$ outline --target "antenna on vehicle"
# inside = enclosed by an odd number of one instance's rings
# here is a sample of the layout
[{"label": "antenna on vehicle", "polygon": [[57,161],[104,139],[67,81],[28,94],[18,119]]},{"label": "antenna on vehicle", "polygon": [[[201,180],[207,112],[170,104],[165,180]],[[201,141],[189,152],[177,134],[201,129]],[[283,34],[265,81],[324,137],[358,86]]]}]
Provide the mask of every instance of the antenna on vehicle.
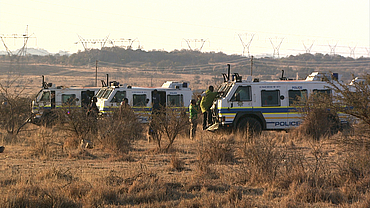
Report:
[{"label": "antenna on vehicle", "polygon": [[106,81],[105,83],[103,79],[102,81],[101,79],[102,87],[107,87],[109,83],[109,79],[108,78],[109,76],[110,75],[106,74]]},{"label": "antenna on vehicle", "polygon": [[45,88],[46,86],[44,75],[42,75],[42,87]]},{"label": "antenna on vehicle", "polygon": [[228,82],[230,79],[230,64],[227,64],[228,68],[227,73],[228,74],[222,73],[224,81],[224,82]]},{"label": "antenna on vehicle", "polygon": [[282,74],[280,78],[280,80],[287,80],[286,76],[285,78],[284,75],[284,70],[282,70]]}]

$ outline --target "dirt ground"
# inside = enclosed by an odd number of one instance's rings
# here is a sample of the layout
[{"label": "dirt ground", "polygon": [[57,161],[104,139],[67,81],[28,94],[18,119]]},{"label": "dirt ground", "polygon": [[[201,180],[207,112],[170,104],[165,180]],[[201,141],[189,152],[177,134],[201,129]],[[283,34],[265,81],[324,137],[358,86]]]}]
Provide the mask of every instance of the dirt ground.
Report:
[{"label": "dirt ground", "polygon": [[[246,145],[245,141],[232,134],[215,134],[198,129],[197,140],[191,140],[185,135],[179,136],[169,152],[159,152],[155,143],[142,139],[134,142],[133,146],[129,153],[122,155],[118,155],[101,146],[95,146],[91,149],[69,148],[63,142],[63,134],[32,125],[21,132],[15,143],[5,145],[5,151],[0,154],[0,183],[1,187],[0,194],[4,200],[14,197],[10,193],[28,189],[32,186],[37,187],[53,197],[53,193],[69,197],[83,206],[95,206],[94,202],[107,207],[339,207],[357,207],[343,201],[338,203],[322,200],[302,200],[292,192],[304,192],[281,187],[274,182],[266,183],[259,183],[251,177],[252,166],[247,166],[251,163],[242,152]],[[267,141],[275,143],[279,149],[299,150],[299,154],[305,155],[304,160],[312,165],[317,164],[328,164],[319,158],[321,162],[317,163],[317,156],[324,158],[328,161],[338,159],[338,151],[331,145],[324,142],[312,144],[294,139],[294,135],[283,132],[266,132],[260,137],[273,139]],[[35,147],[34,138],[44,142],[46,137],[45,147],[49,150],[49,154],[41,156],[34,153],[41,148]],[[211,157],[218,157],[222,154],[225,159],[219,159],[220,162],[200,162],[211,153]],[[80,196],[76,198],[71,190],[79,189]],[[112,200],[105,192],[116,191]],[[215,142],[214,148],[218,151],[211,150],[206,146],[213,146],[210,141]],[[227,160],[228,150],[232,154]],[[321,154],[313,154],[314,150]],[[216,143],[222,140],[227,142]]]}]

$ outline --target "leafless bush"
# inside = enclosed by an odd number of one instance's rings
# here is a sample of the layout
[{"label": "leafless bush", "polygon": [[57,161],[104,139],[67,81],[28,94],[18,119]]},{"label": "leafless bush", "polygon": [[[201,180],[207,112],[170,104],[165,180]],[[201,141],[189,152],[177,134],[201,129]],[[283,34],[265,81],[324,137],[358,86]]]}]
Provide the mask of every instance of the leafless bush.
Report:
[{"label": "leafless bush", "polygon": [[82,207],[82,204],[73,200],[72,200],[65,196],[60,191],[56,191],[52,188],[39,186],[40,185],[28,184],[21,184],[9,190],[7,194],[1,197],[0,202],[0,207],[60,207]]},{"label": "leafless bush", "polygon": [[233,136],[218,136],[215,138],[211,137],[207,138],[202,138],[201,144],[198,148],[197,156],[198,160],[202,163],[208,164],[211,163],[221,163],[234,162],[235,160],[235,149],[233,145],[234,145],[235,141]]},{"label": "leafless bush", "polygon": [[88,116],[84,108],[76,108],[72,106],[65,106],[55,111],[57,115],[57,120],[53,122],[57,124],[58,129],[64,131],[69,132],[71,136],[79,139],[79,140],[83,139],[92,140],[91,136],[93,135],[97,136],[97,123],[98,121],[96,117],[92,117]]},{"label": "leafless bush", "polygon": [[[185,131],[189,125],[188,116],[185,110],[168,107],[166,107],[153,114],[149,125],[151,130],[150,134],[157,143],[159,149],[168,152],[178,135]],[[167,142],[165,146],[166,147],[162,147],[162,137],[167,138]]]},{"label": "leafless bush", "polygon": [[11,95],[6,95],[6,96],[0,105],[0,123],[1,127],[5,129],[7,133],[13,135],[18,134],[18,130],[27,120],[30,116],[31,112],[30,103],[30,99],[25,97],[19,97]]},{"label": "leafless bush", "polygon": [[[11,77],[7,80],[0,80],[0,126],[6,130],[8,134],[14,135],[18,134],[20,129],[25,123],[31,114],[31,108],[30,104],[32,100],[24,95],[24,94],[28,81],[21,80],[21,77]],[[20,79],[22,84],[20,85],[19,83]]]},{"label": "leafless bush", "polygon": [[370,126],[364,122],[360,122],[351,126],[351,134],[342,133],[330,138],[330,142],[333,144],[337,145],[346,151],[353,151],[353,152],[365,150],[370,150]]},{"label": "leafless bush", "polygon": [[282,165],[283,160],[285,157],[285,152],[280,150],[278,146],[274,140],[270,138],[267,138],[262,136],[259,138],[255,138],[254,142],[246,144],[244,148],[244,159],[246,163],[250,168],[251,177],[251,181],[260,182],[272,182],[276,177],[278,173],[279,169]]},{"label": "leafless bush", "polygon": [[184,165],[185,165],[183,160],[182,160],[175,154],[173,154],[171,158],[171,159],[170,163],[172,168],[178,171],[182,171],[184,169]]},{"label": "leafless bush", "polygon": [[99,120],[97,128],[99,133],[99,140],[100,144],[107,148],[112,150],[117,153],[126,153],[130,150],[132,142],[136,140],[144,138],[143,130],[143,126],[139,121],[138,117],[131,109],[127,109],[124,111],[115,111],[113,116],[103,118]]},{"label": "leafless bush", "polygon": [[332,99],[330,96],[323,93],[317,93],[310,96],[306,102],[304,102],[304,106],[301,106],[298,110],[303,117],[303,121],[301,125],[296,129],[301,135],[308,136],[315,140],[319,140],[320,138],[330,136],[338,132],[340,128],[340,121],[336,110],[329,107],[332,105]]}]

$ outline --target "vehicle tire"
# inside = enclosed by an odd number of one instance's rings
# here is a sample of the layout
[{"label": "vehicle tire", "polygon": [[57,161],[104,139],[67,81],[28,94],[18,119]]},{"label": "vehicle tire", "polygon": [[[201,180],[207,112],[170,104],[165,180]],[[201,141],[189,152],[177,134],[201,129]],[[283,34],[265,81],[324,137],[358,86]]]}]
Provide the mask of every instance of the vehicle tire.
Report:
[{"label": "vehicle tire", "polygon": [[237,125],[237,126],[236,130],[240,133],[246,136],[253,136],[260,135],[262,131],[262,126],[260,122],[256,119],[252,117],[244,117],[240,119]]}]

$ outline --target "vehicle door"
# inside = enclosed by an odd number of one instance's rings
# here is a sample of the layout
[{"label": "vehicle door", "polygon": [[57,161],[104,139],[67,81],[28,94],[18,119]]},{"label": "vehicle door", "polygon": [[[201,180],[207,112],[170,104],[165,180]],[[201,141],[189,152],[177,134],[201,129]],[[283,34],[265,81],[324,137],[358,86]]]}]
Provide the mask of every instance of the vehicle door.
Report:
[{"label": "vehicle door", "polygon": [[140,118],[141,122],[146,123],[150,120],[149,119],[151,113],[150,109],[152,108],[147,105],[150,105],[152,103],[149,103],[149,92],[146,90],[138,91],[140,90],[134,91],[132,91],[132,108],[135,112],[135,113],[139,115],[139,120]]},{"label": "vehicle door", "polygon": [[225,117],[225,121],[228,122],[232,122],[234,119],[238,114],[251,112],[253,111],[252,94],[252,87],[248,85],[249,86],[238,86],[236,90],[233,93],[229,101],[229,106],[230,106],[225,112],[225,108],[221,109],[222,115],[223,116]]},{"label": "vehicle door", "polygon": [[87,108],[90,103],[92,99],[95,94],[95,92],[93,91],[87,90],[83,90],[85,91],[81,91],[81,107]]},{"label": "vehicle door", "polygon": [[269,129],[286,129],[287,127],[287,107],[282,106],[282,104],[286,98],[285,97],[284,89],[280,86],[268,86],[268,88],[262,89],[261,92],[261,107],[260,109],[266,122],[266,128]]},{"label": "vehicle door", "polygon": [[302,117],[301,115],[302,107],[304,107],[304,103],[306,102],[308,97],[308,93],[307,89],[303,89],[302,87],[295,87],[293,88],[288,90],[289,102],[289,111],[288,113],[287,120],[290,125],[290,127],[296,127],[300,125]]},{"label": "vehicle door", "polygon": [[112,97],[110,101],[112,107],[118,107],[120,106],[123,99],[126,98],[126,91],[124,90],[116,90],[113,92],[113,96],[110,97]]}]

